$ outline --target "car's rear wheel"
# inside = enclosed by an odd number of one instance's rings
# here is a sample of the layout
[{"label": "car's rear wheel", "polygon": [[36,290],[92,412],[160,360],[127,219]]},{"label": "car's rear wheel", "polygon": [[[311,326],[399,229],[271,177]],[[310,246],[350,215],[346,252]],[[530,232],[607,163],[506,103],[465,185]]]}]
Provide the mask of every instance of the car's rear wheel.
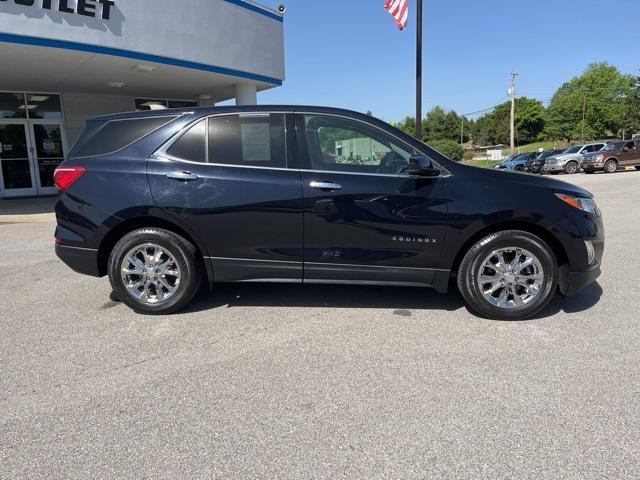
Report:
[{"label": "car's rear wheel", "polygon": [[634,168],[639,171],[640,171],[640,166],[635,166]]},{"label": "car's rear wheel", "polygon": [[167,230],[155,228],[147,228],[134,231],[124,236],[112,250],[109,260],[108,272],[112,287],[118,298],[137,312],[148,314],[167,314],[178,310],[186,305],[197,292],[201,282],[201,270],[195,247],[188,241],[179,235]]},{"label": "car's rear wheel", "polygon": [[612,159],[610,159],[605,163],[604,168],[604,172],[607,173],[615,173],[618,167],[617,161]]},{"label": "car's rear wheel", "polygon": [[519,320],[533,316],[546,306],[551,300],[556,292],[558,280],[558,269],[557,262],[552,250],[541,238],[524,231],[510,230],[491,234],[473,245],[462,260],[458,273],[458,287],[470,310],[486,318],[505,320]]},{"label": "car's rear wheel", "polygon": [[579,168],[577,162],[571,161],[565,165],[565,172],[568,174],[576,174]]},{"label": "car's rear wheel", "polygon": [[524,167],[520,165],[519,165],[515,167],[515,171],[522,172],[524,171]]}]

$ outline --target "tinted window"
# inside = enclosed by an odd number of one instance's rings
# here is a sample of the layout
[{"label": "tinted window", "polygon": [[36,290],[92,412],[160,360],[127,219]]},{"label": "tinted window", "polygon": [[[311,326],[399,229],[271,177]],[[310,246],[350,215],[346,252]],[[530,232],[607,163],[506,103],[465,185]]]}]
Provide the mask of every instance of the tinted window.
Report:
[{"label": "tinted window", "polygon": [[175,119],[175,116],[169,117],[164,116],[162,117],[153,117],[145,118],[109,121],[90,138],[80,142],[76,145],[77,150],[73,153],[73,157],[103,155],[117,151],[136,141]]},{"label": "tinted window", "polygon": [[182,159],[197,162],[206,162],[206,120],[203,120],[192,127],[177,140],[166,152],[170,155]]},{"label": "tinted window", "polygon": [[168,100],[167,103],[168,108],[190,108],[197,107],[199,103],[192,101],[180,101]]},{"label": "tinted window", "polygon": [[170,100],[160,99],[135,99],[135,108],[142,111],[149,110],[156,110],[166,108],[190,108],[198,106],[197,102],[193,101]]},{"label": "tinted window", "polygon": [[59,96],[57,95],[33,93],[35,94],[27,94],[27,105],[29,118],[34,119],[62,119],[62,110]]},{"label": "tinted window", "polygon": [[306,133],[312,170],[319,170],[393,174],[398,173],[405,169],[412,154],[411,148],[406,147],[377,129],[366,124],[339,117],[323,116],[307,116],[305,118]]},{"label": "tinted window", "polygon": [[0,93],[0,118],[26,118],[27,114],[25,103],[25,96],[20,93]]},{"label": "tinted window", "polygon": [[228,115],[209,118],[209,162],[218,164],[278,168],[286,168],[286,154],[284,118],[284,114]]}]

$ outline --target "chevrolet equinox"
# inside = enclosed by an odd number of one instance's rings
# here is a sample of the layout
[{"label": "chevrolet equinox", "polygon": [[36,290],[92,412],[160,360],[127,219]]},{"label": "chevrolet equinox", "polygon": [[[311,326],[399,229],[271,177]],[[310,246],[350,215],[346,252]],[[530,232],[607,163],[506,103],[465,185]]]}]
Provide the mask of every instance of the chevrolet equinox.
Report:
[{"label": "chevrolet equinox", "polygon": [[205,280],[213,288],[223,282],[277,282],[417,286],[432,287],[443,293],[456,285],[470,310],[482,316],[497,319],[523,319],[543,310],[555,294],[573,295],[597,279],[604,247],[602,216],[589,191],[549,178],[457,164],[403,132],[370,116],[329,107],[253,106],[123,113],[92,119],[55,176],[58,189],[56,255],[77,272],[97,277],[108,275],[115,295],[137,313],[167,314],[187,305]]}]

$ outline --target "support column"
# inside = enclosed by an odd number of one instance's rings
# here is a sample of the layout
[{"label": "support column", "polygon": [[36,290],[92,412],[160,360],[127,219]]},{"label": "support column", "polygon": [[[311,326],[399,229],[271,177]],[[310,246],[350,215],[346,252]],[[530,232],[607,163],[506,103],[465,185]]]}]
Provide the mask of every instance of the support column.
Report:
[{"label": "support column", "polygon": [[257,105],[257,92],[255,84],[249,84],[244,83],[240,84],[236,84],[236,105]]}]

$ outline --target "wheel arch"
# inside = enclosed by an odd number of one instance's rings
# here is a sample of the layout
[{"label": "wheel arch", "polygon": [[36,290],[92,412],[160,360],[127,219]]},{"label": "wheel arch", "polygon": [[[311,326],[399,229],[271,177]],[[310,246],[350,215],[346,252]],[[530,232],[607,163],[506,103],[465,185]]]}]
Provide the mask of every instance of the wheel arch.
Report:
[{"label": "wheel arch", "polygon": [[519,230],[527,232],[537,236],[547,243],[551,249],[555,257],[559,267],[569,264],[568,256],[564,247],[558,238],[550,231],[536,224],[523,221],[514,220],[494,223],[476,232],[460,247],[454,259],[451,270],[452,278],[457,276],[462,260],[471,247],[479,241],[487,236],[501,231],[510,230]]},{"label": "wheel arch", "polygon": [[205,260],[206,251],[203,246],[193,235],[189,234],[186,230],[175,223],[158,217],[150,216],[139,216],[141,217],[130,218],[119,223],[108,232],[103,239],[98,250],[98,268],[101,276],[107,275],[109,257],[114,247],[121,238],[131,232],[141,228],[159,228],[167,230],[180,235],[193,244],[196,249],[197,257],[206,271],[209,282],[213,283],[213,273],[209,265]]}]

